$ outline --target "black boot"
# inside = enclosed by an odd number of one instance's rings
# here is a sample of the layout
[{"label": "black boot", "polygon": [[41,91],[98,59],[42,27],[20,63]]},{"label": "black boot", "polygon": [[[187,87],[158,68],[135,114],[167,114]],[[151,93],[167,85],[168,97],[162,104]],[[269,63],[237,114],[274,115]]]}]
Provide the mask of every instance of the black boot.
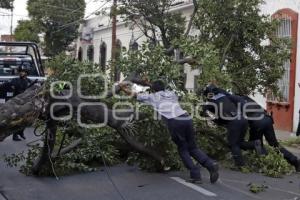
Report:
[{"label": "black boot", "polygon": [[297,161],[294,166],[295,166],[295,168],[296,172],[300,172],[300,160],[297,160]]},{"label": "black boot", "polygon": [[244,160],[243,160],[242,156],[236,155],[233,156],[233,157],[235,165],[235,166],[239,168],[244,166],[245,164]]},{"label": "black boot", "polygon": [[211,165],[213,166],[207,167],[207,168],[209,172],[210,176],[210,181],[212,184],[216,183],[219,178],[219,172],[218,174],[219,167],[217,163],[215,162]]},{"label": "black boot", "polygon": [[16,133],[15,135],[14,133],[13,137],[13,141],[21,141],[21,140]]},{"label": "black boot", "polygon": [[190,170],[190,180],[187,181],[193,183],[197,184],[201,184],[202,183],[202,179],[200,171],[200,168],[197,166],[194,167],[194,168]]},{"label": "black boot", "polygon": [[23,132],[18,135],[24,140],[27,138],[24,136],[24,132]]},{"label": "black boot", "polygon": [[258,155],[265,155],[263,151],[262,144],[261,140],[255,140],[254,143],[255,150]]}]

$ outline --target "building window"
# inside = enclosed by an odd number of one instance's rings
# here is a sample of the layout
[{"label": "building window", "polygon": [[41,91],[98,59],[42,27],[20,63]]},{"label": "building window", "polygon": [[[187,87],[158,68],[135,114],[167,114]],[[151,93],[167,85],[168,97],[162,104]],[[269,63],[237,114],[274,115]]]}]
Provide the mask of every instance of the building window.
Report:
[{"label": "building window", "polygon": [[[268,100],[275,101],[285,102],[289,102],[290,88],[290,79],[291,63],[290,59],[286,61],[283,63],[284,74],[282,77],[278,82],[279,93],[277,95],[271,94],[268,98]],[[292,18],[286,15],[280,15],[280,24],[276,32],[277,37],[282,38],[287,38],[292,39]]]},{"label": "building window", "polygon": [[87,57],[88,61],[93,62],[94,62],[94,48],[91,44],[88,48],[87,53]]},{"label": "building window", "polygon": [[78,51],[78,60],[81,61],[82,61],[82,48],[80,47]]},{"label": "building window", "polygon": [[287,102],[289,102],[289,95],[290,77],[290,67],[291,65],[290,60],[287,60],[284,64],[283,66],[285,71],[283,76],[278,82],[279,93],[279,97],[280,101]]},{"label": "building window", "polygon": [[106,61],[107,57],[107,46],[105,42],[102,42],[101,46],[100,44],[100,56],[99,63],[102,70],[103,71],[107,70],[106,69],[106,65],[107,59]]}]

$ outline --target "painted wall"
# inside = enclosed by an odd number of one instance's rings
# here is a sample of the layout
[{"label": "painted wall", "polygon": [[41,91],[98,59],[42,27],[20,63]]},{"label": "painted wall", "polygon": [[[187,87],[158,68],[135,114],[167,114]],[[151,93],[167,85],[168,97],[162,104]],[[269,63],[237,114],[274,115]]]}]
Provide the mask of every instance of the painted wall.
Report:
[{"label": "painted wall", "polygon": [[[262,13],[271,15],[275,13],[277,11],[282,9],[287,8],[291,9],[299,14],[300,14],[300,1],[296,0],[268,0],[264,1],[266,2],[262,7]],[[298,123],[299,116],[300,102],[300,89],[297,85],[296,87],[295,85],[294,107],[293,118],[293,131],[296,131]],[[298,49],[296,57],[296,85],[299,81],[300,82],[300,34],[300,20],[298,20],[298,40],[297,45]],[[255,95],[255,99],[259,101],[260,103],[265,102],[267,101],[264,97],[262,99],[262,95]]]}]

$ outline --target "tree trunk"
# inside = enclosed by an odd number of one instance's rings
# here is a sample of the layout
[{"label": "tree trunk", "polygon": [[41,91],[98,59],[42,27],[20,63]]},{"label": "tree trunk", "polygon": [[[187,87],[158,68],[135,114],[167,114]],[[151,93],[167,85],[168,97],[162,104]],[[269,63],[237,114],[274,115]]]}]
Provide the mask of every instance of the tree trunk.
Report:
[{"label": "tree trunk", "polygon": [[[65,100],[60,100],[50,99],[44,92],[43,87],[37,86],[32,86],[23,93],[17,96],[6,103],[0,106],[1,111],[0,116],[0,142],[17,130],[30,126],[40,117],[44,115],[48,116],[46,120],[46,125],[47,129],[41,154],[34,164],[32,169],[34,174],[38,174],[42,167],[57,156],[53,151],[56,140],[57,125],[55,121],[51,118],[49,110],[51,103],[60,102],[70,103],[75,111],[81,103],[86,103],[88,102],[81,99],[75,94],[69,99]],[[125,112],[118,113],[106,108],[102,105],[90,105],[82,109],[80,113],[75,112],[75,117],[76,116],[80,116],[82,123],[89,123],[91,122],[97,124],[104,123],[117,131],[128,144],[136,151],[153,158],[163,165],[163,159],[161,155],[153,149],[149,149],[133,138],[126,135],[121,129],[126,128],[128,121],[134,117],[132,112],[124,113]],[[69,113],[69,106],[56,106],[53,110],[53,114],[57,117],[63,116]],[[78,147],[81,143],[81,139],[62,149],[61,154],[67,153]],[[119,120],[115,119],[114,114],[117,116],[122,117],[123,120]],[[105,122],[105,117],[108,120]]]}]

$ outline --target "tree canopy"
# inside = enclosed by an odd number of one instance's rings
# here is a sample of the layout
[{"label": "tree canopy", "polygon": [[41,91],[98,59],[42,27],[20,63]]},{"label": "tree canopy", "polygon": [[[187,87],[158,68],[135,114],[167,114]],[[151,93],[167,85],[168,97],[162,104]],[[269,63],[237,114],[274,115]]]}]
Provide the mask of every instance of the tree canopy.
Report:
[{"label": "tree canopy", "polygon": [[[264,0],[225,0],[220,2],[219,0],[194,0],[194,9],[188,27],[186,24],[184,17],[179,13],[170,10],[177,1],[171,0],[162,0],[144,3],[137,1],[122,0],[121,13],[126,16],[127,22],[136,26],[141,29],[147,38],[166,49],[171,47],[179,49],[183,57],[188,59],[183,59],[180,63],[188,63],[197,68],[201,68],[202,74],[199,78],[199,82],[202,84],[208,81],[213,81],[218,80],[218,84],[222,86],[229,87],[239,94],[248,94],[258,89],[262,91],[270,88],[276,90],[277,82],[283,74],[283,64],[289,57],[289,40],[282,38],[278,38],[275,33],[279,24],[269,16],[261,14],[260,7]],[[150,55],[158,52],[156,51],[151,51],[145,54],[143,60],[149,62],[156,57],[164,58],[164,55]],[[138,63],[145,63],[140,61],[136,61],[137,58],[132,58],[132,65],[130,63],[129,56],[124,56],[127,65],[134,66]],[[187,36],[192,27],[194,36]],[[175,67],[174,63],[170,62],[169,64]],[[129,55],[133,55],[130,51]]]},{"label": "tree canopy", "polygon": [[18,26],[16,27],[14,35],[15,35],[15,39],[18,41],[28,41],[38,43],[40,42],[39,35],[40,31],[34,22],[35,21],[27,20],[21,20],[18,22]]},{"label": "tree canopy", "polygon": [[13,8],[13,4],[14,0],[1,0],[0,3],[0,8],[9,9]]},{"label": "tree canopy", "polygon": [[45,54],[48,56],[58,55],[61,51],[62,53],[78,35],[78,31],[79,25],[83,19],[86,5],[84,0],[79,0],[75,1],[71,0],[28,0],[28,4],[27,8],[31,19],[36,26],[41,30],[41,33],[44,33],[44,38]]},{"label": "tree canopy", "polygon": [[226,0],[222,1],[216,0],[198,0],[198,10],[194,24],[199,33],[198,39],[204,43],[212,43],[219,52],[220,66],[220,70],[224,70],[230,75],[231,81],[235,87],[236,92],[246,94],[248,94],[256,89],[272,88],[276,88],[277,80],[281,78],[283,71],[282,65],[289,57],[289,40],[278,38],[275,34],[278,24],[277,20],[272,20],[270,16],[262,15],[260,10],[263,0]]}]

